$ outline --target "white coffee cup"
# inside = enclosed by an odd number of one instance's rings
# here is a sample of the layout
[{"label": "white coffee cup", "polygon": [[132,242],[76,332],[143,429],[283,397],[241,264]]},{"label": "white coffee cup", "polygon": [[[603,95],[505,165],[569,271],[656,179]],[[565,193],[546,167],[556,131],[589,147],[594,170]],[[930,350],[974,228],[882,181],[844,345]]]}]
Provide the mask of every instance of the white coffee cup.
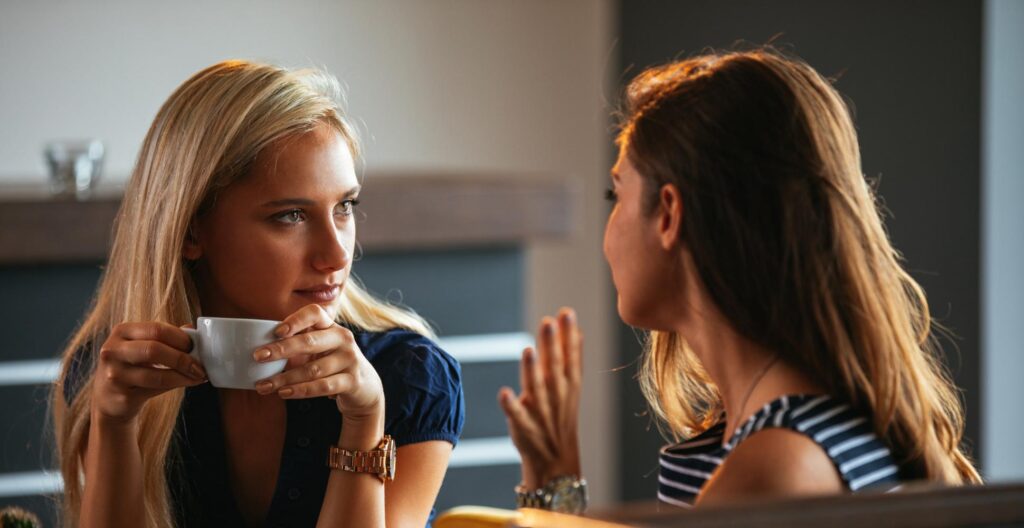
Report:
[{"label": "white coffee cup", "polygon": [[282,372],[288,360],[283,359],[262,363],[253,360],[253,352],[258,348],[279,339],[273,333],[280,321],[233,318],[199,317],[196,329],[183,329],[191,338],[193,346],[189,353],[199,361],[205,370],[212,385],[219,388],[254,389],[256,382]]}]

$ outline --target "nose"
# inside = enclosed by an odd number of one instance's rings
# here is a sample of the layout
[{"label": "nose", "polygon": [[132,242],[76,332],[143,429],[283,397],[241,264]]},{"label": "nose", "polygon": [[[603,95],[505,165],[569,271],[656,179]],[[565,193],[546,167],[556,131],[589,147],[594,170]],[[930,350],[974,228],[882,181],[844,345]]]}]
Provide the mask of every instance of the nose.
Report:
[{"label": "nose", "polygon": [[312,266],[319,271],[332,272],[346,268],[351,262],[351,246],[354,242],[354,236],[345,230],[339,228],[332,222],[317,230],[318,234],[312,241]]}]

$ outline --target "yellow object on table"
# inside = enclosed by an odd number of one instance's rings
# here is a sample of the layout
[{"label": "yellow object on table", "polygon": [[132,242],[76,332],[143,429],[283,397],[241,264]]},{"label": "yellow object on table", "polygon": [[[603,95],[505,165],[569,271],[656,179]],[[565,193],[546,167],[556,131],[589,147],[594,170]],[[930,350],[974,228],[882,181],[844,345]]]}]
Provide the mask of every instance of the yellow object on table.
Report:
[{"label": "yellow object on table", "polygon": [[627,525],[609,522],[581,516],[559,513],[538,509],[524,508],[517,511],[518,515],[507,526],[511,528],[629,528]]},{"label": "yellow object on table", "polygon": [[433,524],[434,528],[625,528],[626,525],[616,524],[584,517],[556,513],[537,509],[525,508],[518,510],[509,510],[478,506],[459,506],[446,511],[436,518]]},{"label": "yellow object on table", "polygon": [[434,528],[503,528],[510,525],[516,519],[518,512],[514,510],[510,510],[479,506],[459,506],[441,513],[433,522]]}]

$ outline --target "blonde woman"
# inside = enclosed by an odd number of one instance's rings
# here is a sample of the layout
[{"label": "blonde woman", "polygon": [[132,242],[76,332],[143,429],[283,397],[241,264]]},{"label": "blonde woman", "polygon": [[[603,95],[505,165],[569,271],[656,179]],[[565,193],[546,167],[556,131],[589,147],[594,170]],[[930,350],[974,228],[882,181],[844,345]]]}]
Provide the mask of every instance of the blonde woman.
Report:
[{"label": "blonde woman", "polygon": [[[896,489],[904,481],[921,479],[948,484],[979,483],[980,477],[960,447],[963,425],[958,393],[939,362],[924,293],[903,268],[886,235],[871,189],[861,172],[858,143],[847,107],[832,86],[807,64],[769,50],[705,55],[647,70],[630,82],[609,197],[614,205],[605,231],[604,250],[618,294],[618,311],[625,323],[650,330],[639,379],[648,403],[674,440],[659,453],[658,499],[679,507],[723,503],[754,497],[776,497]],[[517,490],[520,504],[577,512],[585,506],[585,487],[581,479],[577,431],[581,339],[571,310],[564,310],[557,319],[542,320],[537,349],[524,351],[520,395],[506,388],[498,394],[522,459],[523,483]]]},{"label": "blonde woman", "polygon": [[[464,409],[458,364],[431,341],[429,329],[418,316],[373,299],[350,276],[355,239],[354,213],[360,188],[353,164],[359,150],[351,128],[342,117],[337,80],[319,71],[294,71],[241,61],[227,61],[202,70],[182,84],[160,109],[143,143],[117,219],[111,255],[91,310],[66,350],[54,399],[57,440],[65,486],[64,525],[85,527],[258,526],[407,527],[428,525],[452,449],[462,428]],[[202,315],[280,320],[277,342],[252,354],[259,362],[288,358],[287,369],[247,390],[215,389],[207,383],[203,368],[186,353],[192,344],[181,328]],[[401,469],[392,481],[373,473],[326,466],[331,446],[358,452],[389,451],[385,434],[394,440]]]}]

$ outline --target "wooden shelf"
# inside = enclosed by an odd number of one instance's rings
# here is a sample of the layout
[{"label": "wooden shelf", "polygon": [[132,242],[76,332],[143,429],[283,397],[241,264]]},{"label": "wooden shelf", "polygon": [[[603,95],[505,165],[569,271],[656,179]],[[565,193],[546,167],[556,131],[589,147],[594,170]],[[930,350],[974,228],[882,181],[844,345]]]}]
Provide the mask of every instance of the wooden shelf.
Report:
[{"label": "wooden shelf", "polygon": [[[357,238],[363,247],[372,250],[405,250],[520,245],[535,240],[565,239],[577,230],[579,187],[571,182],[491,175],[391,173],[368,175],[362,194]],[[121,202],[117,188],[99,191],[95,198],[87,201],[58,200],[50,198],[43,186],[0,186],[0,265],[103,261],[107,257],[113,220]]]}]

